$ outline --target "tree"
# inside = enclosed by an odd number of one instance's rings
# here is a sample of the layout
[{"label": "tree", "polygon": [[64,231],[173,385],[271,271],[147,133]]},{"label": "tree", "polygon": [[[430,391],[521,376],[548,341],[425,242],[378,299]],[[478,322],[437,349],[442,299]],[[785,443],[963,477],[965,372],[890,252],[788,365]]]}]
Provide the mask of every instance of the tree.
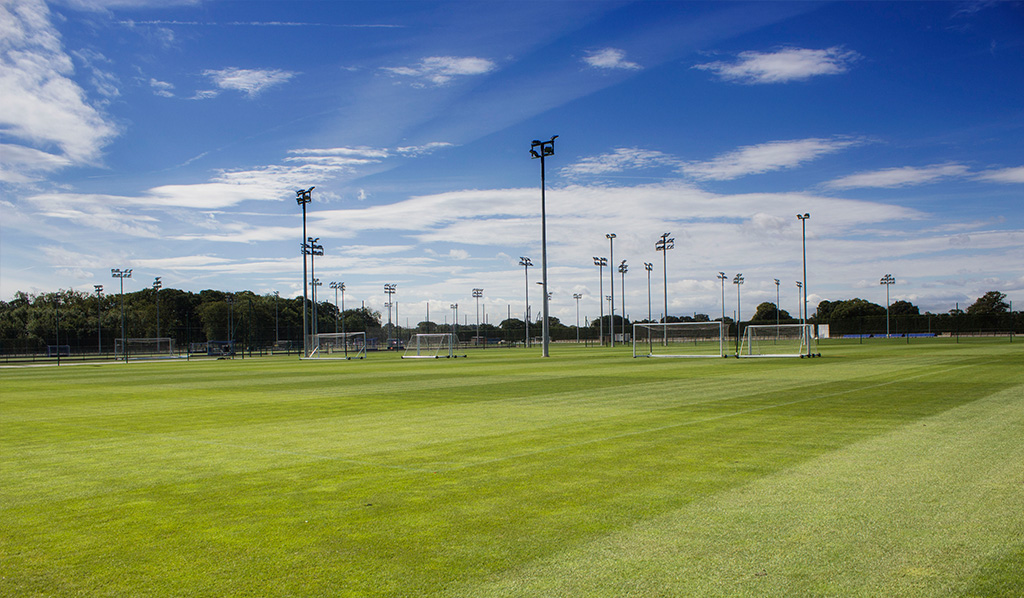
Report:
[{"label": "tree", "polygon": [[824,301],[820,302],[818,308],[816,316],[818,321],[826,321],[832,319],[843,319],[867,316],[884,316],[886,313],[885,307],[876,304],[859,298],[834,302]]},{"label": "tree", "polygon": [[889,312],[892,316],[915,315],[921,315],[918,307],[905,300],[900,300],[890,304],[889,308]]},{"label": "tree", "polygon": [[1009,306],[1005,301],[1006,295],[998,291],[990,291],[975,301],[972,305],[967,308],[966,313],[970,315],[988,315],[1003,314],[1009,312]]},{"label": "tree", "polygon": [[750,321],[763,321],[771,323],[775,323],[777,315],[779,320],[792,320],[790,314],[785,310],[778,310],[775,304],[770,302],[762,302],[758,306],[754,315]]}]

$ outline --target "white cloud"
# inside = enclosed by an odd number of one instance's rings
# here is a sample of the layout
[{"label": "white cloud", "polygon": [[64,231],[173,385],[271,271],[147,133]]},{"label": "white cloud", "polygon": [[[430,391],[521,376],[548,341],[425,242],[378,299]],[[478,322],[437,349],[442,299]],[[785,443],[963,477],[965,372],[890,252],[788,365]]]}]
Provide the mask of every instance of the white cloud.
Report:
[{"label": "white cloud", "polygon": [[590,157],[586,157],[574,164],[562,168],[561,172],[564,176],[577,177],[588,175],[600,175],[625,171],[660,167],[665,166],[677,167],[682,163],[679,159],[659,151],[636,148],[616,148],[612,152]]},{"label": "white cloud", "polygon": [[[298,74],[297,73],[275,69],[245,69],[233,67],[207,70],[202,73],[211,79],[217,87],[223,90],[235,90],[243,92],[250,98],[254,98],[268,88],[285,83]],[[207,92],[197,92],[197,96],[201,93]]]},{"label": "white cloud", "polygon": [[394,150],[401,155],[410,156],[417,156],[426,155],[438,150],[450,147],[454,147],[452,143],[444,142],[432,142],[417,146],[409,146],[399,147]]},{"label": "white cloud", "polygon": [[1024,183],[1024,166],[984,171],[977,174],[976,178],[984,181],[1000,183]]},{"label": "white cloud", "polygon": [[757,145],[743,147],[705,162],[691,162],[681,166],[680,171],[688,176],[701,180],[730,180],[744,176],[797,167],[802,164],[828,154],[834,153],[863,142],[855,139],[839,138],[826,139],[816,138],[799,140],[775,141]]},{"label": "white cloud", "polygon": [[149,84],[155,95],[163,97],[174,97],[173,89],[176,87],[173,84],[155,79],[151,77]]},{"label": "white cloud", "polygon": [[[4,180],[18,182],[34,179],[35,172],[52,170],[71,165],[95,164],[99,161],[102,149],[119,131],[95,106],[89,103],[86,92],[71,78],[75,71],[70,57],[63,51],[59,34],[50,22],[50,13],[42,0],[11,0],[0,5],[0,106],[0,126],[6,138],[31,151],[3,152],[0,157],[0,175]],[[101,92],[111,94],[116,92],[109,79],[95,81]],[[7,148],[16,146],[8,142]]]},{"label": "white cloud", "polygon": [[834,75],[846,72],[850,64],[860,58],[860,54],[837,47],[822,50],[787,47],[774,52],[765,53],[750,51],[740,53],[736,62],[717,61],[693,66],[697,69],[712,71],[724,80],[748,84],[777,83],[804,80],[821,75]]},{"label": "white cloud", "polygon": [[863,188],[893,188],[931,183],[950,177],[960,177],[966,175],[968,171],[966,166],[959,164],[950,163],[923,167],[906,167],[892,168],[852,174],[826,183],[827,187],[838,189]]},{"label": "white cloud", "polygon": [[451,82],[455,77],[483,75],[492,71],[496,68],[496,64],[488,59],[473,57],[436,56],[425,58],[414,66],[386,67],[381,69],[391,74],[416,79],[414,85],[423,86],[430,84],[437,86],[442,86]]},{"label": "white cloud", "polygon": [[583,62],[594,68],[632,70],[638,70],[642,68],[639,64],[625,60],[625,53],[623,50],[614,48],[605,48],[599,50],[591,51],[583,58]]}]

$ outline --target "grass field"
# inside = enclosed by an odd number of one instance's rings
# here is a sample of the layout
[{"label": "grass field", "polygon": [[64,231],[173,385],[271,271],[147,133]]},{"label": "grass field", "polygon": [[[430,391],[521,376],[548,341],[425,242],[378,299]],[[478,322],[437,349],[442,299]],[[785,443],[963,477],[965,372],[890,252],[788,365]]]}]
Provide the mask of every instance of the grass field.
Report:
[{"label": "grass field", "polygon": [[822,344],[823,359],[630,359],[628,350],[553,346],[548,361],[533,350],[482,350],[465,359],[404,361],[382,354],[357,362],[301,362],[293,358],[91,365],[0,370],[0,596],[582,596],[1024,596],[1024,342],[993,341],[848,344]]}]

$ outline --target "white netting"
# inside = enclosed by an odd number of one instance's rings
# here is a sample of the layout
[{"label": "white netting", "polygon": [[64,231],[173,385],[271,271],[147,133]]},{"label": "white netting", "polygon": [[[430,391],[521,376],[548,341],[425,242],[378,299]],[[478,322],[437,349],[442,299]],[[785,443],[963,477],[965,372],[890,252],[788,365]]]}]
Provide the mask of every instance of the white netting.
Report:
[{"label": "white netting", "polygon": [[783,324],[779,325],[750,325],[746,327],[739,353],[739,357],[798,357],[811,355],[816,353],[816,341],[812,333],[812,325],[794,324]]},{"label": "white netting", "polygon": [[643,356],[652,357],[724,357],[725,345],[724,328],[721,322],[681,322],[677,323],[636,323],[633,327],[633,357]]},{"label": "white netting", "polygon": [[454,353],[457,343],[451,333],[422,333],[413,335],[406,347],[402,359],[417,358],[451,358]]}]

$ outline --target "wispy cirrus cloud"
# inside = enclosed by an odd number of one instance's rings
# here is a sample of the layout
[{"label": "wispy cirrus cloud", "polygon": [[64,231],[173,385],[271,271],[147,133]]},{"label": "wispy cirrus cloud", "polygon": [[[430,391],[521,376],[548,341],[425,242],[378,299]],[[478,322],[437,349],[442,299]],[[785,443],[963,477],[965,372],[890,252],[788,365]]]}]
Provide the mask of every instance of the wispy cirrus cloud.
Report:
[{"label": "wispy cirrus cloud", "polygon": [[441,86],[448,84],[457,77],[474,76],[486,74],[496,69],[496,64],[492,61],[484,58],[472,57],[433,56],[425,58],[415,65],[394,67],[385,67],[381,69],[392,75],[411,78],[414,86],[423,87],[428,85]]},{"label": "wispy cirrus cloud", "polygon": [[811,49],[788,47],[772,52],[759,52],[753,51],[741,52],[734,62],[718,61],[696,65],[692,68],[714,72],[725,81],[748,84],[784,83],[794,81],[806,80],[816,76],[841,74],[846,72],[851,64],[860,58],[859,54],[837,46],[826,49]]},{"label": "wispy cirrus cloud", "polygon": [[[251,99],[257,96],[268,88],[285,83],[298,74],[294,72],[275,69],[245,69],[233,67],[222,69],[209,69],[202,72],[221,90],[232,90],[239,91],[245,94]],[[205,90],[198,93],[193,99],[205,99],[216,96],[220,92],[216,90]]]},{"label": "wispy cirrus cloud", "polygon": [[682,163],[677,157],[655,150],[651,150],[635,148],[616,148],[610,152],[596,156],[585,157],[577,163],[561,168],[561,174],[570,178],[578,178],[583,176],[602,175],[632,170],[640,170],[667,166],[677,167]]},{"label": "wispy cirrus cloud", "polygon": [[922,167],[903,167],[882,169],[868,172],[857,173],[839,178],[826,183],[826,187],[837,189],[866,188],[894,188],[931,183],[944,179],[954,177],[962,177],[968,173],[968,167],[962,164],[952,163],[947,163]]},{"label": "wispy cirrus cloud", "polygon": [[978,173],[975,178],[988,182],[1005,183],[1024,183],[1024,166],[989,170]]},{"label": "wispy cirrus cloud", "polygon": [[150,87],[155,95],[163,97],[174,97],[173,89],[176,87],[173,84],[155,79],[156,78],[151,78],[149,82]]},{"label": "wispy cirrus cloud", "polygon": [[591,51],[583,58],[583,62],[592,67],[596,68],[616,70],[639,70],[643,68],[638,64],[625,59],[626,54],[623,50],[614,48],[603,48],[603,49]]},{"label": "wispy cirrus cloud", "polygon": [[835,153],[851,146],[861,144],[863,140],[848,138],[811,138],[798,140],[774,141],[761,144],[741,147],[708,161],[686,163],[679,169],[683,174],[699,180],[730,180],[749,175],[794,168],[825,155]]}]

